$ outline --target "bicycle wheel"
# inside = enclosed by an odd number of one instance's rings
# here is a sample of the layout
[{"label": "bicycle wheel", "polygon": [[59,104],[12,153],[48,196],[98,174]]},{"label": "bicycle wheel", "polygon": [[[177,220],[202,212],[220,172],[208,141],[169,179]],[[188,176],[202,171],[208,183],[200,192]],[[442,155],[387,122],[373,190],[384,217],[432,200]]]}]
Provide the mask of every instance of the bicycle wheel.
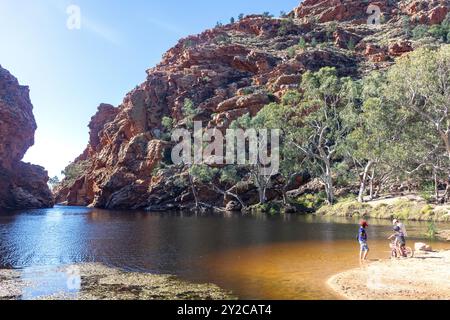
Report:
[{"label": "bicycle wheel", "polygon": [[414,249],[413,251],[410,247],[406,247],[405,249],[406,257],[409,258],[413,258],[414,256]]}]

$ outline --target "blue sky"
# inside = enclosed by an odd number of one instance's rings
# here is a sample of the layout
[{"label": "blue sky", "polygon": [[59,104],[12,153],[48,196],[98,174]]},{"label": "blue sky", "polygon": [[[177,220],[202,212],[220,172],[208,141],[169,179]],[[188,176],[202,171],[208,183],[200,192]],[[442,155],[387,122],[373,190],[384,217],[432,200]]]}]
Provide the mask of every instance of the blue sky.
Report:
[{"label": "blue sky", "polygon": [[[64,167],[85,149],[88,139],[88,122],[101,102],[119,105],[126,93],[145,80],[145,71],[159,62],[163,54],[181,38],[191,34],[196,34],[215,25],[217,21],[228,22],[231,16],[237,17],[239,13],[261,13],[265,11],[278,15],[280,11],[289,11],[299,4],[300,0],[229,0],[225,1],[195,0],[190,1],[174,0],[155,1],[149,0],[0,0],[0,64],[18,78],[21,84],[30,86],[31,98],[38,127],[35,138],[35,145],[28,152],[23,160],[44,166],[51,176],[58,175]],[[69,30],[66,25],[69,16],[66,11],[69,5],[77,5],[81,10],[81,30]]]}]

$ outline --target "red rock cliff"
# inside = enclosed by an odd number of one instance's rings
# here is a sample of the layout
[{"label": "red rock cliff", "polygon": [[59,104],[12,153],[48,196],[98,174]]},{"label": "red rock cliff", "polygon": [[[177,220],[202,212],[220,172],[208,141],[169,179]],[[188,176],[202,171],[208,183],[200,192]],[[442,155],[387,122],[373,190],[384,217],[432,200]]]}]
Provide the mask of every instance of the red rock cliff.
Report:
[{"label": "red rock cliff", "polygon": [[28,87],[20,86],[16,78],[0,66],[0,209],[13,209],[49,207],[53,205],[53,197],[47,185],[48,178],[47,173],[43,168],[21,162],[21,160],[30,146],[34,145],[34,134],[36,129],[36,125],[32,110],[33,108],[29,96],[29,91]]},{"label": "red rock cliff", "polygon": [[[301,90],[299,86],[303,73],[308,70],[316,71],[325,66],[336,67],[340,75],[359,77],[372,70],[385,68],[392,64],[395,58],[413,50],[414,44],[403,31],[403,16],[410,17],[412,25],[420,15],[426,23],[438,23],[448,6],[446,1],[427,2],[422,5],[415,5],[418,1],[373,1],[381,7],[385,21],[380,27],[367,26],[367,3],[355,0],[306,0],[286,18],[272,18],[256,15],[247,17],[235,23],[208,30],[201,34],[183,39],[165,54],[160,64],[148,70],[146,81],[129,93],[117,109],[103,107],[91,121],[91,138],[88,148],[75,163],[83,167],[82,173],[70,181],[65,181],[58,194],[58,200],[72,205],[89,205],[106,208],[131,208],[168,209],[182,207],[192,201],[192,194],[185,188],[179,188],[175,182],[178,177],[185,175],[183,171],[156,171],[167,145],[161,137],[163,130],[162,117],[171,117],[179,127],[183,125],[183,106],[187,98],[191,100],[198,111],[196,118],[210,127],[226,129],[233,120],[247,113],[254,115],[269,102],[277,100],[288,90]],[[199,192],[200,197],[209,201],[224,202],[223,196],[213,194],[206,189]],[[306,49],[297,46],[303,39],[308,44]],[[340,23],[331,24],[332,20]]]}]

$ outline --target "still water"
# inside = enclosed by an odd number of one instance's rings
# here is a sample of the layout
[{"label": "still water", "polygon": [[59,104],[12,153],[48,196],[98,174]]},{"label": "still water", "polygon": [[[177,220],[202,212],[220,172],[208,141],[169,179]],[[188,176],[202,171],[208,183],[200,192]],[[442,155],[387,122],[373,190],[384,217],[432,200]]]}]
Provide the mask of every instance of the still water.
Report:
[{"label": "still water", "polygon": [[[28,269],[88,262],[97,262],[126,270],[177,275],[189,281],[214,283],[244,299],[339,299],[326,286],[326,279],[336,273],[358,266],[357,220],[345,219],[323,219],[310,216],[250,217],[236,214],[228,215],[193,215],[111,211],[76,207],[57,207],[53,209],[23,211],[12,213],[0,213],[0,269],[10,268],[19,269],[26,275]],[[390,221],[370,221],[369,234],[371,249],[371,259],[383,259],[389,256],[388,243],[386,239],[390,234]],[[411,243],[422,238],[427,227],[427,223],[408,223]],[[438,249],[450,249],[450,244],[435,242],[432,246]],[[440,225],[437,227],[450,229],[450,225]]]}]

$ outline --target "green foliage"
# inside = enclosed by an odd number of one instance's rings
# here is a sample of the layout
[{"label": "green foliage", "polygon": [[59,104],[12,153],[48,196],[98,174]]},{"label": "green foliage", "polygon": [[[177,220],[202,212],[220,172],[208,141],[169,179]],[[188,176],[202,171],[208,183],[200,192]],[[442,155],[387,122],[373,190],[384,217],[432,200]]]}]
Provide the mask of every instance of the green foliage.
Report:
[{"label": "green foliage", "polygon": [[281,203],[275,202],[269,202],[271,203],[258,204],[254,206],[251,207],[252,212],[255,213],[261,213],[268,214],[273,216],[277,215],[281,213],[283,209]]},{"label": "green foliage", "polygon": [[347,49],[351,51],[354,51],[355,49],[355,42],[353,38],[350,38],[347,44]]},{"label": "green foliage", "polygon": [[402,20],[402,25],[403,33],[404,31],[406,37],[409,38],[414,34],[411,29],[412,29],[411,24],[410,17],[406,15],[404,16],[402,16],[401,22]]},{"label": "green foliage", "polygon": [[173,129],[175,125],[175,120],[169,117],[165,116],[164,118],[163,116],[161,123],[164,129],[164,133],[162,134],[161,139],[165,141],[170,141],[171,139],[171,134]]},{"label": "green foliage", "polygon": [[344,200],[337,203],[333,205],[327,205],[322,207],[317,211],[317,215],[325,216],[348,217],[368,217],[372,207],[369,205],[360,203],[352,200],[348,201]]},{"label": "green foliage", "polygon": [[295,107],[297,105],[301,102],[302,96],[297,90],[288,90],[283,96],[281,100],[283,105]]},{"label": "green foliage", "polygon": [[229,35],[225,34],[219,34],[219,35],[215,37],[214,42],[217,44],[223,44],[221,45],[230,44],[231,42],[231,37]]},{"label": "green foliage", "polygon": [[[245,115],[233,122],[230,128],[281,129],[280,160],[280,173],[286,182],[294,173],[306,171],[314,178],[319,178],[326,187],[326,201],[333,203],[334,199],[333,192],[335,185],[353,188],[359,184],[363,190],[371,180],[380,193],[389,186],[407,181],[427,187],[418,190],[426,201],[431,201],[434,190],[431,181],[431,169],[436,170],[441,179],[445,179],[449,169],[448,154],[445,141],[445,132],[450,129],[447,110],[450,97],[450,46],[442,46],[439,50],[419,49],[400,59],[386,72],[374,72],[357,81],[347,77],[339,77],[335,68],[325,67],[316,72],[307,72],[302,75],[301,90],[290,90],[276,103],[269,103],[255,116]],[[381,205],[373,207],[358,203],[354,199],[340,199],[336,206],[322,206],[323,197],[316,199],[306,196],[295,200],[306,208],[315,209],[320,206],[323,213],[347,216],[368,216],[380,218],[390,218],[394,216],[402,219],[425,220],[436,220],[447,219],[444,213],[432,206],[421,202],[401,201],[392,205]],[[191,174],[199,181],[206,183],[222,181],[223,169],[192,167]],[[189,128],[197,112],[192,100],[186,99],[183,109],[183,114]],[[442,25],[426,29],[427,35],[442,36]],[[299,45],[288,49],[288,54],[293,58],[297,49],[307,44],[300,37]],[[231,181],[238,182],[242,168],[234,168],[235,174],[227,173]],[[163,126],[169,131],[172,124],[170,118],[163,118]],[[421,30],[416,28],[413,32],[416,36]],[[363,171],[367,180],[361,181]],[[251,88],[244,90],[253,93],[255,89]]]},{"label": "green foliage", "polygon": [[230,19],[230,24],[234,24],[235,23],[235,19],[236,18],[232,17]]},{"label": "green foliage", "polygon": [[194,40],[190,39],[186,39],[188,40],[185,40],[183,44],[184,48],[190,48],[195,47],[196,44]]},{"label": "green foliage", "polygon": [[311,43],[310,44],[312,48],[315,48],[316,47],[318,43],[316,38],[314,36],[311,40]]},{"label": "green foliage", "polygon": [[296,46],[291,46],[293,47],[289,47],[287,50],[287,53],[288,57],[292,59],[293,58],[296,56]]},{"label": "green foliage", "polygon": [[358,202],[352,197],[341,199],[333,206],[325,205],[319,208],[316,212],[318,215],[327,216],[350,217],[360,217],[382,219],[391,219],[396,218],[401,220],[424,221],[434,222],[437,221],[448,221],[449,217],[443,212],[439,212],[431,205],[405,199],[398,200],[391,204],[382,203],[376,206]]},{"label": "green foliage", "polygon": [[168,131],[171,132],[174,126],[174,120],[172,118],[168,117],[163,117],[162,122],[161,122],[163,127]]},{"label": "green foliage", "polygon": [[438,25],[432,25],[430,28],[426,25],[420,25],[416,26],[412,32],[413,38],[416,40],[421,39],[428,36],[436,39],[445,43],[449,43],[450,39],[449,37],[450,33],[450,14],[448,14],[442,23]]},{"label": "green foliage", "polygon": [[305,194],[295,199],[295,203],[296,203],[307,209],[314,210],[314,211],[318,209],[324,204],[326,200],[326,195],[322,192],[320,192],[316,194]]},{"label": "green foliage", "polygon": [[61,183],[59,178],[56,176],[53,177],[49,179],[48,183],[50,186],[52,190],[56,187]]},{"label": "green foliage", "polygon": [[199,113],[198,109],[196,109],[194,104],[192,100],[190,99],[185,99],[182,111],[183,111],[183,115],[185,119],[187,128],[191,130],[194,126],[194,119],[198,114]]},{"label": "green foliage", "polygon": [[173,185],[178,188],[183,189],[188,187],[189,185],[189,180],[187,176],[182,176],[180,175],[174,179]]},{"label": "green foliage", "polygon": [[238,20],[240,21],[244,19],[244,17],[245,17],[243,13],[240,13],[238,16]]},{"label": "green foliage", "polygon": [[90,164],[90,162],[86,160],[87,161],[80,161],[71,163],[60,173],[65,176],[64,177],[64,182],[67,184],[71,184],[73,183],[81,177],[86,171]]},{"label": "green foliage", "polygon": [[425,181],[420,187],[419,194],[427,203],[431,203],[434,199],[434,186],[432,182],[429,181]]},{"label": "green foliage", "polygon": [[415,40],[421,39],[427,36],[428,36],[428,29],[429,29],[427,25],[419,25],[415,27],[412,32],[412,35]]},{"label": "green foliage", "polygon": [[304,48],[305,50],[307,46],[306,39],[305,41],[304,37],[301,37],[299,41],[298,46],[299,48],[304,50]]},{"label": "green foliage", "polygon": [[438,232],[437,229],[436,224],[433,222],[429,222],[427,226],[426,236],[432,240],[434,240],[435,239]]},{"label": "green foliage", "polygon": [[279,28],[277,32],[278,36],[284,36],[288,35],[294,24],[292,19],[285,19],[287,20],[282,20]]},{"label": "green foliage", "polygon": [[202,183],[207,184],[218,182],[229,185],[233,185],[239,182],[241,178],[238,173],[236,166],[227,166],[221,169],[212,167],[205,165],[194,165],[190,167],[189,172],[196,180]]},{"label": "green foliage", "polygon": [[251,87],[247,87],[242,89],[242,94],[245,95],[249,95],[254,93],[255,91],[255,89]]}]

